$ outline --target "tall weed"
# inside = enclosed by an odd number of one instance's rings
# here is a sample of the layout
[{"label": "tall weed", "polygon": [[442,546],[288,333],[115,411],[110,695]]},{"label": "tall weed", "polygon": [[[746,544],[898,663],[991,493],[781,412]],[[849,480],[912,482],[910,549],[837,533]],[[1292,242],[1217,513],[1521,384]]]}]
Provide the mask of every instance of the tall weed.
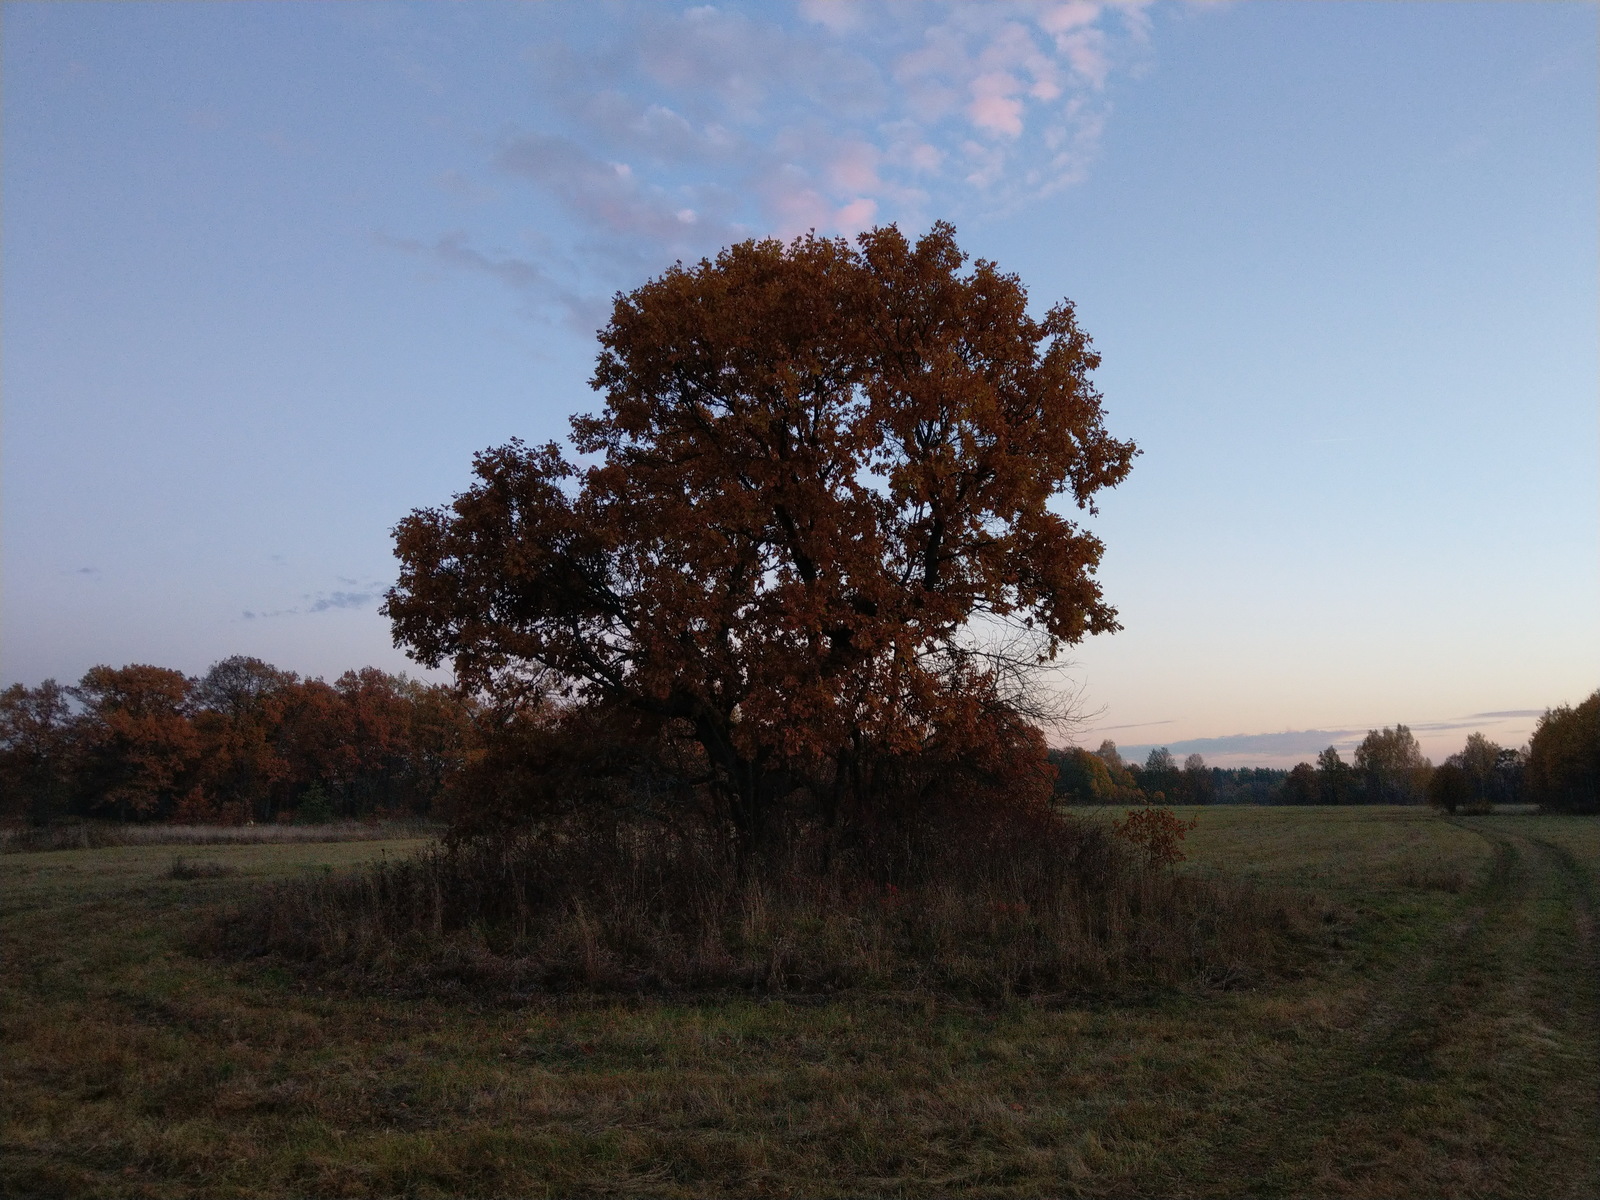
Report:
[{"label": "tall weed", "polygon": [[231,957],[276,956],[356,986],[424,990],[463,988],[522,993],[558,991],[823,993],[857,989],[947,992],[985,1001],[1020,995],[1096,993],[1132,984],[1169,985],[1198,979],[1233,983],[1262,976],[1312,922],[1294,899],[1237,882],[1189,877],[1151,866],[1100,828],[1051,815],[990,830],[985,838],[907,838],[892,852],[825,853],[801,844],[782,857],[740,862],[707,835],[623,825],[568,826],[525,837],[448,843],[351,873],[273,884],[211,929],[206,945]]}]

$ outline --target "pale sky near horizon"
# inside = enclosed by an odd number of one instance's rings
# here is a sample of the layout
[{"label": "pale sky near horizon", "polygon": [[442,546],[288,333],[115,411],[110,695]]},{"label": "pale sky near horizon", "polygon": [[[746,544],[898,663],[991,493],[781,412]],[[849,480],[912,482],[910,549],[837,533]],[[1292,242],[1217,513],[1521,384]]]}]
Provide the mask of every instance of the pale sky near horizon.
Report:
[{"label": "pale sky near horizon", "polygon": [[1074,649],[1088,746],[1110,736],[1134,756],[1157,744],[1219,764],[1289,765],[1382,724],[1409,723],[1436,762],[1477,729],[1519,745],[1542,709],[1600,687],[1600,12],[1593,3],[558,3],[4,3],[0,160],[0,683],[73,680],[94,663],[152,662],[194,672],[238,652],[313,676],[369,664],[411,670],[375,609],[394,572],[387,530],[412,507],[443,503],[467,483],[471,453],[515,436],[542,442],[599,402],[586,383],[610,295],[742,237],[953,220],[964,248],[1021,275],[1039,309],[1068,296],[1101,352],[1107,426],[1145,451],[1091,524],[1109,547],[1100,577],[1125,629]]}]

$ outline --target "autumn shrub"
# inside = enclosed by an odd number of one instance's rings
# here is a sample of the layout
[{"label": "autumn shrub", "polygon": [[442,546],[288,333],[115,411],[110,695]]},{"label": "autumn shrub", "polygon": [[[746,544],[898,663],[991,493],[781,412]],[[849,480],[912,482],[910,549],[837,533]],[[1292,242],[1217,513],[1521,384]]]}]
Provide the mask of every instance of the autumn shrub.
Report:
[{"label": "autumn shrub", "polygon": [[1149,867],[1156,868],[1174,865],[1187,858],[1180,845],[1187,833],[1197,827],[1198,819],[1183,820],[1169,808],[1153,804],[1128,810],[1124,819],[1113,822],[1113,829],[1116,835],[1137,849]]}]

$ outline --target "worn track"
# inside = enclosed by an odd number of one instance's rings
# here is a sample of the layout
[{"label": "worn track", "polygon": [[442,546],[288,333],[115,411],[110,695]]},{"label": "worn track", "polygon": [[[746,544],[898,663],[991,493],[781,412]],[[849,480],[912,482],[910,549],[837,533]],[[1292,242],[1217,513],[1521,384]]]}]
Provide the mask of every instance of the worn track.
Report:
[{"label": "worn track", "polygon": [[1596,882],[1568,850],[1543,838],[1461,823],[1493,845],[1488,867],[1437,934],[1361,988],[1350,1011],[1330,1034],[1312,1038],[1271,1090],[1241,1098],[1247,1114],[1212,1151],[1213,1172],[1202,1169],[1178,1186],[1195,1194],[1414,1196],[1419,1178],[1427,1181],[1428,1195],[1600,1196],[1600,1165],[1594,1149],[1600,1129],[1600,965],[1595,936]]}]

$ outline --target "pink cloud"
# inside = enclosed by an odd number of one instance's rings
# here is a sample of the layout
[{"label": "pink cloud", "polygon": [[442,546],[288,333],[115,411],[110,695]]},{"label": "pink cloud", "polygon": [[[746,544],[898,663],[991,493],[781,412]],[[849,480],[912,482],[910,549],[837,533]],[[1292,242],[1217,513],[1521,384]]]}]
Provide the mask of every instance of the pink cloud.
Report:
[{"label": "pink cloud", "polygon": [[911,147],[907,153],[907,158],[911,166],[920,171],[927,172],[933,172],[939,169],[943,159],[943,153],[927,142],[922,142]]},{"label": "pink cloud", "polygon": [[826,230],[832,227],[833,206],[807,179],[804,173],[791,165],[785,165],[760,182],[758,189],[775,234],[786,238],[799,235],[813,229]]},{"label": "pink cloud", "polygon": [[1001,209],[1042,196],[1080,179],[1095,156],[1106,113],[1100,91],[1147,24],[1142,0],[1117,5],[1076,0],[1039,5],[930,2],[918,4],[800,0],[799,22],[777,21],[758,5],[678,9],[648,5],[593,46],[550,44],[529,51],[554,120],[550,128],[511,139],[497,165],[541,188],[590,236],[583,253],[606,256],[620,266],[703,253],[740,235],[854,230],[874,220],[914,221]]},{"label": "pink cloud", "polygon": [[1105,52],[1105,34],[1097,29],[1082,29],[1058,39],[1058,45],[1074,71],[1097,89],[1103,88],[1109,74],[1110,64]]},{"label": "pink cloud", "polygon": [[1058,35],[1086,26],[1093,25],[1100,15],[1101,5],[1083,0],[1069,0],[1069,2],[1055,7],[1046,12],[1039,20],[1040,26],[1047,32]]},{"label": "pink cloud", "polygon": [[828,170],[829,181],[836,189],[847,192],[867,192],[877,190],[881,185],[877,168],[882,155],[874,145],[861,141],[851,141],[842,147],[829,165]]},{"label": "pink cloud", "polygon": [[869,228],[874,220],[877,212],[877,203],[869,198],[858,198],[841,207],[833,214],[832,227],[840,233],[853,234]]},{"label": "pink cloud", "polygon": [[967,111],[973,124],[979,128],[1014,138],[1020,136],[1023,129],[1023,102],[1013,97],[1021,88],[1015,77],[1005,72],[989,72],[974,79],[970,86],[973,99]]},{"label": "pink cloud", "polygon": [[965,179],[969,183],[979,188],[988,188],[998,180],[1004,169],[1005,159],[1003,150],[970,139],[962,143],[961,149],[970,167]]},{"label": "pink cloud", "polygon": [[858,5],[849,0],[800,0],[799,10],[803,18],[826,27],[835,34],[857,28],[862,22],[862,14]]}]

